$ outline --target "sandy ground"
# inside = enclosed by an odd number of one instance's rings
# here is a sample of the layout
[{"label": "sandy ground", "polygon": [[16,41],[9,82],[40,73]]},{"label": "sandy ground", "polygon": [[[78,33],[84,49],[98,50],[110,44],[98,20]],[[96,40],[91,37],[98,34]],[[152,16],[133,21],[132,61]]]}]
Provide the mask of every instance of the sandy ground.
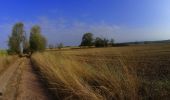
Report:
[{"label": "sandy ground", "polygon": [[[48,92],[44,87],[42,84],[42,83],[37,75],[33,69],[31,64],[30,59],[26,58],[23,58],[21,59],[11,66],[9,68],[2,76],[1,74],[0,81],[0,88],[3,88],[3,91],[1,97],[0,95],[0,100],[51,100],[51,97]],[[1,84],[7,84],[2,86]]]},{"label": "sandy ground", "polygon": [[11,79],[14,75],[18,69],[20,64],[22,63],[23,59],[20,59],[16,61],[12,66],[8,67],[8,69],[4,72],[3,73],[0,77],[0,95],[1,93],[0,97],[2,100],[2,96],[3,96],[5,91],[7,90],[7,86]]}]

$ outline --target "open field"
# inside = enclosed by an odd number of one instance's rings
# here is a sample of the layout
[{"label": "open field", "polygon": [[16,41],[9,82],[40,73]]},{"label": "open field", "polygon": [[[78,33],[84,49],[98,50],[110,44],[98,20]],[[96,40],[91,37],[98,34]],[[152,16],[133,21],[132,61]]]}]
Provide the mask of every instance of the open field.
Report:
[{"label": "open field", "polygon": [[44,52],[35,53],[29,58],[24,57],[20,58],[16,56],[0,55],[0,100],[42,100],[66,100],[64,99],[73,100],[142,100],[168,100],[170,97],[170,55],[170,44],[155,44],[153,45],[134,45],[122,47],[95,48],[82,48],[70,49],[72,48],[57,50],[48,50]]},{"label": "open field", "polygon": [[0,5],[0,90],[0,100],[170,100],[170,0],[24,0],[1,0]]},{"label": "open field", "polygon": [[36,69],[45,81],[46,85],[55,96],[59,99],[70,99],[93,100],[110,100],[115,99],[121,100],[125,99],[136,100],[140,99],[149,100],[147,99],[167,100],[170,96],[170,67],[169,69],[170,63],[170,44],[162,44],[156,45],[143,45],[122,47],[104,48],[79,49],[70,50],[52,51],[48,51],[44,53],[37,53],[33,55],[31,59]]}]

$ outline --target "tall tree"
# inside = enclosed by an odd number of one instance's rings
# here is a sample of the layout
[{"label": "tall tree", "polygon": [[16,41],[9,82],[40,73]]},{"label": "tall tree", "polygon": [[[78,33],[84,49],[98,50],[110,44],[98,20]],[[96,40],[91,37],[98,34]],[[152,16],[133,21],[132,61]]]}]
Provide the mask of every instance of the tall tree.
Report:
[{"label": "tall tree", "polygon": [[9,45],[9,51],[12,53],[19,53],[17,54],[21,53],[22,49],[21,51],[22,48],[21,43],[22,43],[24,28],[24,24],[22,23],[16,23],[13,27],[11,36],[9,36],[8,47]]},{"label": "tall tree", "polygon": [[81,46],[92,46],[93,44],[93,34],[91,33],[85,33],[82,38]]},{"label": "tall tree", "polygon": [[41,34],[41,28],[40,27],[36,25],[37,26],[33,26],[31,29],[30,38],[30,48],[32,52],[39,51],[44,51],[46,47],[46,43],[47,45],[46,41],[47,42],[45,37]]}]

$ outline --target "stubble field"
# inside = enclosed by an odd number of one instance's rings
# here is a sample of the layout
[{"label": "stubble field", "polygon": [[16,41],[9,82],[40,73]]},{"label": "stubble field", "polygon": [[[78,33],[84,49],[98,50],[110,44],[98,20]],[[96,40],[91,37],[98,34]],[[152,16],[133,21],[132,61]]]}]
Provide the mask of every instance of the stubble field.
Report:
[{"label": "stubble field", "polygon": [[70,99],[93,100],[119,100],[128,99],[132,100],[143,99],[151,99],[155,100],[156,99],[160,100],[164,99],[165,100],[170,98],[170,44],[157,44],[153,45],[142,45],[134,46],[118,47],[100,48],[78,49],[50,51],[46,51],[45,53],[35,53],[31,58],[31,60],[36,69],[42,77],[46,86],[57,99]]}]

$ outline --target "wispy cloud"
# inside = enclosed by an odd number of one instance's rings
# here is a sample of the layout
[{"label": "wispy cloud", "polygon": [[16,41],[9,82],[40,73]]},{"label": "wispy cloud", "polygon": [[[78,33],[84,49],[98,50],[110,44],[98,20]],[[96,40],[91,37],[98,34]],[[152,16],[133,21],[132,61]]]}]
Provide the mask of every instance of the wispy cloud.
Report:
[{"label": "wispy cloud", "polygon": [[115,25],[110,25],[106,23],[102,22],[96,23],[95,24],[91,23],[87,23],[78,21],[74,21],[72,22],[65,19],[60,18],[58,19],[50,19],[46,17],[39,17],[38,23],[42,28],[43,33],[48,39],[50,44],[51,43],[57,43],[62,42],[67,45],[79,45],[79,44],[81,40],[82,35],[86,32],[91,32],[96,36],[102,36],[110,38],[110,37],[114,37],[115,32],[119,30],[120,28],[119,26]]},{"label": "wispy cloud", "polygon": [[[170,37],[170,32],[169,28],[161,27],[155,27],[137,28],[122,26],[117,25],[113,24],[107,24],[109,23],[103,21],[95,23],[89,23],[81,21],[73,21],[62,18],[56,18],[54,19],[41,16],[43,17],[38,17],[36,21],[34,22],[30,21],[26,21],[24,22],[25,26],[25,29],[29,37],[30,29],[33,25],[40,25],[42,29],[42,32],[45,37],[47,37],[49,45],[50,44],[56,44],[61,42],[65,44],[66,45],[79,45],[81,41],[82,35],[87,32],[89,32],[93,33],[95,37],[98,36],[100,36],[108,38],[113,38],[118,42],[136,41],[149,40],[153,40],[170,39],[167,37]],[[12,27],[17,21],[16,20],[6,23],[1,23],[0,26],[0,48],[5,47],[7,47],[7,43],[8,37],[11,33]]]},{"label": "wispy cloud", "polygon": [[96,23],[90,23],[79,21],[70,21],[62,18],[54,19],[50,19],[47,17],[39,17],[38,23],[42,28],[43,33],[48,39],[50,44],[51,43],[57,43],[62,42],[67,45],[79,45],[81,41],[81,38],[84,33],[89,32],[93,33],[95,37],[98,36],[109,38],[114,38],[116,42],[123,42],[136,41],[155,40],[160,40],[169,39],[168,36],[170,37],[170,30],[164,27],[155,27],[157,26],[149,27],[145,27],[137,28],[135,27],[121,26],[113,24],[108,24],[108,23],[103,21]]}]

